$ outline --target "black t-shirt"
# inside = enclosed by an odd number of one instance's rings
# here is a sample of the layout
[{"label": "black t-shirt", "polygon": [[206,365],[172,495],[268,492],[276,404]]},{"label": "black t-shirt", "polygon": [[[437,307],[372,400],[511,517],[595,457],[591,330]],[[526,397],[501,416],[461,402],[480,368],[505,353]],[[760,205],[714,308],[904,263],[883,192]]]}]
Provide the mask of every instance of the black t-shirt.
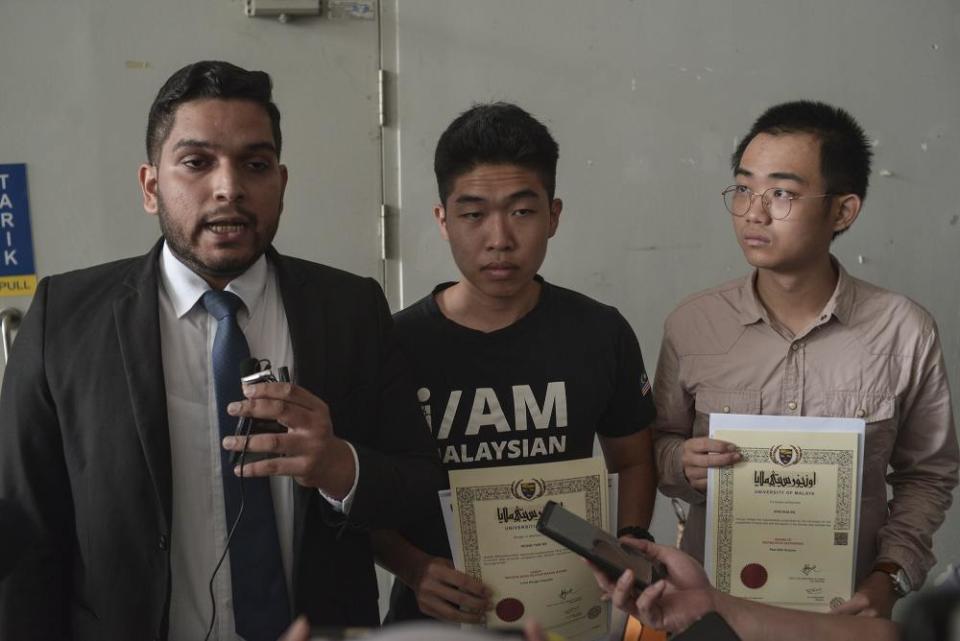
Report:
[{"label": "black t-shirt", "polygon": [[525,316],[506,328],[488,333],[466,328],[447,319],[436,304],[435,295],[453,283],[440,284],[430,295],[395,315],[396,336],[411,362],[418,399],[437,442],[440,456],[447,470],[579,459],[592,456],[594,434],[613,437],[630,435],[646,427],[656,415],[639,345],[631,327],[616,309],[564,288],[553,286],[538,278],[543,285],[537,305]]},{"label": "black t-shirt", "polygon": [[[447,319],[436,304],[435,295],[453,283],[440,284],[431,294],[394,316],[396,337],[410,361],[417,396],[438,445],[440,456],[447,470],[568,460],[592,457],[594,436],[626,436],[648,427],[655,415],[650,387],[636,336],[619,311],[575,292],[548,284],[538,277],[542,289],[536,306],[524,318],[498,331],[486,333],[466,328]],[[402,534],[418,547],[431,555],[450,557],[440,513],[433,522]],[[397,581],[394,585],[388,622],[422,617],[413,592]]]}]

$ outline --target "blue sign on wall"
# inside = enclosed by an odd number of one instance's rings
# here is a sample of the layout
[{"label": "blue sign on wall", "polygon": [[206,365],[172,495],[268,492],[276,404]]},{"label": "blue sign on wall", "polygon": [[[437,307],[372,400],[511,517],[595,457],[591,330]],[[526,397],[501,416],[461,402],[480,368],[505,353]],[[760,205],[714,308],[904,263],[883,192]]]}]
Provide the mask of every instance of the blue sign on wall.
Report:
[{"label": "blue sign on wall", "polygon": [[26,172],[26,164],[0,164],[0,296],[25,296],[34,294],[37,281],[34,260]]}]

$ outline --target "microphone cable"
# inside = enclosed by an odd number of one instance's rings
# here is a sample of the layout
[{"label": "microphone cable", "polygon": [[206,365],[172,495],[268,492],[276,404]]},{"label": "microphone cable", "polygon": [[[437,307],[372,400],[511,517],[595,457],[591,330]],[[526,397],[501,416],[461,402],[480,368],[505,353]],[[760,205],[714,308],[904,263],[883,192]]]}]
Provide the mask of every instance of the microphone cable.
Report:
[{"label": "microphone cable", "polygon": [[[214,586],[215,578],[221,567],[229,551],[231,542],[245,509],[244,471],[243,467],[248,444],[248,440],[246,440],[239,459],[240,471],[239,479],[240,491],[240,504],[237,515],[229,531],[223,551],[211,575],[208,585],[208,590],[211,601],[212,609],[211,616],[207,632],[203,641],[208,641],[212,632],[216,620],[217,606],[214,591]],[[250,427],[248,427],[244,434],[245,437],[249,435]],[[252,420],[250,424],[252,427]]]},{"label": "microphone cable", "polygon": [[[229,551],[232,539],[243,515],[245,507],[244,468],[245,457],[247,453],[249,442],[249,437],[255,419],[250,419],[243,430],[244,445],[239,457],[238,463],[240,467],[239,483],[240,489],[240,503],[237,515],[229,530],[223,551],[211,575],[208,585],[208,590],[212,606],[212,610],[207,632],[203,641],[208,641],[216,621],[217,606],[214,591],[214,585],[215,579]],[[258,368],[270,370],[271,364],[269,360],[259,360],[250,358],[241,363],[241,370],[247,370],[252,365]],[[287,368],[283,366],[280,373],[283,379]]]}]

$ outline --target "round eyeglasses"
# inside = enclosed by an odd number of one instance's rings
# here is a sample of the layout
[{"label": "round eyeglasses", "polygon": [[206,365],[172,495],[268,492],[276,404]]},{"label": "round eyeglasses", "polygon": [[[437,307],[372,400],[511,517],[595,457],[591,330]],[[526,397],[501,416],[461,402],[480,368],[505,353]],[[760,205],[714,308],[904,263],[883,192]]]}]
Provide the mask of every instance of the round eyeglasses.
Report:
[{"label": "round eyeglasses", "polygon": [[767,189],[761,193],[757,193],[742,185],[732,185],[722,190],[722,195],[726,209],[733,215],[739,217],[745,216],[751,208],[754,198],[759,196],[763,210],[775,220],[783,220],[788,217],[794,200],[830,197],[837,194],[827,193],[815,195],[799,195],[783,188],[773,187]]}]

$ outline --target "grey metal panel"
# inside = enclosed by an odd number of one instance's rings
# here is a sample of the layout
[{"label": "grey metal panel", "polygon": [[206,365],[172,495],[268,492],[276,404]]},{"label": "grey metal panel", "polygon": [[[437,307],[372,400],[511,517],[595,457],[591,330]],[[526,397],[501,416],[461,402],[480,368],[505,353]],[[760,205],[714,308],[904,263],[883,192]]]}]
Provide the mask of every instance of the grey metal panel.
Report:
[{"label": "grey metal panel", "polygon": [[[905,3],[895,0],[811,0],[804,2],[757,0],[690,1],[456,0],[394,0],[384,10],[385,51],[397,80],[393,126],[399,144],[391,153],[401,179],[387,200],[398,210],[400,264],[393,266],[407,304],[426,294],[437,281],[457,278],[456,269],[433,223],[431,209],[437,199],[431,160],[437,137],[453,117],[475,101],[504,99],[518,102],[550,125],[561,146],[558,191],[566,206],[542,272],[549,279],[619,307],[637,331],[651,371],[656,359],[664,317],[683,296],[747,271],[718,193],[731,182],[728,158],[738,138],[765,107],[780,101],[803,97],[828,101],[849,108],[876,140],[876,169],[863,213],[851,231],[836,242],[834,251],[854,275],[909,295],[929,309],[938,320],[954,390],[954,408],[960,407],[960,300],[956,262],[960,238],[960,202],[954,185],[960,172],[960,5],[945,0]],[[960,558],[960,523],[955,508],[935,540],[941,562]],[[658,506],[654,530],[662,540],[672,541],[674,517],[667,503]]]}]

